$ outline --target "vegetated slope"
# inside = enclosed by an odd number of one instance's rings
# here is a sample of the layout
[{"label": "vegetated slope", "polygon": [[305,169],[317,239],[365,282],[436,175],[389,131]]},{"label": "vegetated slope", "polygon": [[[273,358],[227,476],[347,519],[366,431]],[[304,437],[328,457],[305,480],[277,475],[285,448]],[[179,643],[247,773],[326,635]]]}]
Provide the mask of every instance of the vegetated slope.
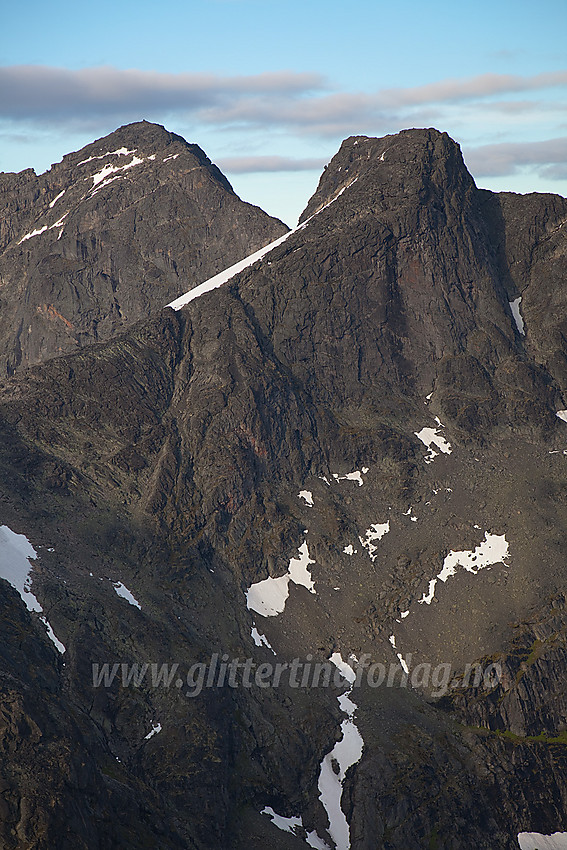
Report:
[{"label": "vegetated slope", "polygon": [[130,324],[152,314],[181,293],[284,233],[288,227],[253,205],[241,201],[224,176],[199,147],[157,125],[143,122],[128,125],[68,156],[38,177],[31,168],[18,174],[0,174],[0,283],[0,367],[3,374],[98,341],[105,341]]},{"label": "vegetated slope", "polygon": [[[335,688],[292,686],[285,675],[276,687],[206,687],[197,695],[184,676],[195,661],[211,667],[211,655],[269,663],[356,657],[398,671],[392,687],[373,687],[365,673],[350,695],[365,750],[344,779],[341,802],[353,848],[515,848],[520,830],[550,833],[566,827],[565,732],[565,423],[555,413],[566,408],[557,331],[550,340],[541,291],[554,302],[553,327],[564,322],[561,269],[567,201],[554,196],[500,196],[477,190],[453,141],[434,130],[412,130],[382,139],[350,138],[328,166],[303,218],[315,217],[259,263],[177,313],[167,310],[112,341],[45,364],[5,382],[1,389],[3,522],[39,549],[32,586],[66,652],[59,656],[37,616],[26,612],[17,594],[6,588],[3,766],[6,847],[71,847],[141,846],[162,847],[300,848],[307,838],[332,847],[337,811],[320,803],[321,764],[341,735],[342,712]],[[93,663],[179,663],[170,687],[121,684],[121,671],[108,687],[93,684]],[[290,575],[284,610],[270,618],[247,608],[250,586]],[[501,683],[458,681],[467,664],[501,664]],[[281,816],[302,818],[294,834],[280,830],[262,810],[267,805]],[[311,587],[297,566],[307,546]],[[520,297],[524,335],[509,305]],[[133,594],[139,608],[114,592],[122,584]],[[73,748],[69,769],[59,753]],[[412,686],[400,686],[404,664]]]}]

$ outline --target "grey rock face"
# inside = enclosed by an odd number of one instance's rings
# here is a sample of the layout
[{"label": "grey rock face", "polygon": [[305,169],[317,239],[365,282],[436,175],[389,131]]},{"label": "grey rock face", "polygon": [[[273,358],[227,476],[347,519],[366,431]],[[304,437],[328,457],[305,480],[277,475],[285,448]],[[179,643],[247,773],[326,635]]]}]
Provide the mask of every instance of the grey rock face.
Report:
[{"label": "grey rock face", "polygon": [[[383,139],[348,139],[326,170],[302,220],[312,220],[257,265],[178,312],[166,310],[113,339],[7,378],[0,388],[0,475],[4,523],[43,547],[32,585],[66,651],[64,668],[39,621],[8,588],[4,623],[2,767],[5,847],[23,850],[33,833],[39,847],[140,847],[134,823],[149,848],[304,848],[306,833],[283,833],[261,811],[267,805],[283,816],[295,816],[332,846],[318,785],[321,761],[341,736],[337,689],[320,687],[215,687],[189,698],[182,688],[92,684],[94,662],[209,664],[212,653],[267,663],[355,655],[397,671],[394,687],[372,687],[367,678],[352,694],[365,751],[347,774],[341,801],[353,849],[515,848],[519,830],[551,833],[565,827],[565,527],[565,425],[554,413],[564,407],[559,331],[566,319],[561,275],[567,202],[555,196],[500,196],[477,190],[453,141],[434,130],[413,130]],[[305,540],[316,594],[291,582],[284,612],[264,618],[247,610],[245,593],[252,583],[284,575]],[[430,605],[423,601],[451,552],[474,553],[490,535],[506,537],[508,553],[482,569],[458,567],[435,585]],[[498,686],[461,680],[463,669],[499,663],[503,674]],[[422,666],[452,674],[442,694],[411,676]],[[417,435],[425,426],[444,438],[452,450],[432,458]],[[520,335],[508,303],[521,295],[526,334]],[[134,593],[141,610],[115,595],[118,580]],[[59,753],[74,742],[74,762],[66,774]],[[278,654],[251,639],[253,623]],[[403,687],[398,651],[410,668],[410,684]],[[367,533],[388,523],[380,541]],[[20,744],[32,728],[34,749]],[[60,831],[73,815],[73,834]],[[163,731],[145,739],[158,720]],[[297,495],[309,491],[313,506]]]},{"label": "grey rock face", "polygon": [[107,340],[128,325],[161,309],[169,301],[286,232],[287,227],[255,206],[242,202],[219,170],[199,148],[159,126],[144,122],[126,126],[70,155],[38,177],[32,170],[0,176],[0,339],[0,369],[5,374],[95,342]]}]

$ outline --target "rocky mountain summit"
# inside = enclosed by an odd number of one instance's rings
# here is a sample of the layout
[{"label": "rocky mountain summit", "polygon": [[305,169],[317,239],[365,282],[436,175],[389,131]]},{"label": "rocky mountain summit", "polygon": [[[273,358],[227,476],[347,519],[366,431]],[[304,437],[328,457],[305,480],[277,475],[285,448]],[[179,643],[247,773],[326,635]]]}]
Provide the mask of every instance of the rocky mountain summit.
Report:
[{"label": "rocky mountain summit", "polygon": [[287,227],[258,208],[240,200],[224,176],[199,147],[157,125],[141,122],[126,126],[70,155],[38,177],[32,169],[16,174],[0,174],[0,338],[0,373],[5,374],[96,342],[107,340],[135,321],[155,313],[180,294],[286,232]]},{"label": "rocky mountain summit", "polygon": [[[395,850],[519,847],[518,834],[567,832],[566,574],[567,394],[564,344],[566,199],[551,195],[501,195],[477,189],[453,140],[436,130],[410,130],[380,139],[353,136],[342,143],[295,230],[263,258],[179,310],[164,309],[108,340],[9,376],[0,385],[1,566],[5,564],[0,665],[0,833],[2,846],[14,850],[133,848]],[[147,125],[132,125],[129,147],[143,150],[135,135]],[[16,562],[30,571],[25,581],[14,578]],[[122,190],[120,177],[107,185],[108,197]],[[277,223],[266,242],[286,232]]]}]

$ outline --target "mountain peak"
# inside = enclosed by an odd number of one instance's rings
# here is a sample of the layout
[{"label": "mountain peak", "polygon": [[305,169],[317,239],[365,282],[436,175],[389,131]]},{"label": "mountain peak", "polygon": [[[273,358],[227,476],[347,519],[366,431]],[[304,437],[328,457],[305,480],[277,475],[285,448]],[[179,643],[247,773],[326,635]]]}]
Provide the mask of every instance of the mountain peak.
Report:
[{"label": "mountain peak", "polygon": [[237,196],[228,181],[200,147],[158,125],[143,121],[126,125],[67,156],[41,176],[32,172],[0,176],[0,276],[3,281],[3,301],[0,319],[0,375],[113,336],[129,324],[152,314],[177,296],[282,235],[288,227]]},{"label": "mountain peak", "polygon": [[157,159],[163,162],[170,162],[182,155],[185,161],[188,155],[191,159],[191,167],[201,167],[206,169],[212,177],[228,191],[235,194],[229,181],[209,158],[199,145],[188,142],[181,136],[170,131],[161,125],[143,120],[125,125],[85,146],[78,151],[65,155],[62,161],[52,166],[50,174],[56,174],[62,169],[84,163],[89,160],[100,160],[102,165],[108,157],[118,152],[124,156],[135,153],[150,160]]},{"label": "mountain peak", "polygon": [[319,184],[299,221],[303,221],[335,197],[338,191],[357,180],[361,184],[356,188],[359,194],[365,185],[374,200],[382,196],[396,196],[397,205],[406,196],[418,194],[421,202],[425,200],[424,193],[442,190],[466,192],[474,187],[474,182],[464,163],[459,145],[444,132],[429,128],[404,130],[397,134],[378,138],[363,136],[351,136],[345,140],[322,174]]}]

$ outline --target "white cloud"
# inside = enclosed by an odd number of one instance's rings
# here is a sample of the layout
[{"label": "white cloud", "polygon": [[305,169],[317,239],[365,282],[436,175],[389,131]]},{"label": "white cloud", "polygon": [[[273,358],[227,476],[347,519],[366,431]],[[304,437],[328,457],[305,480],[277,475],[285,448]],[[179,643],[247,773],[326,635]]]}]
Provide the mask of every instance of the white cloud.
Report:
[{"label": "white cloud", "polygon": [[378,96],[380,103],[385,106],[415,105],[425,103],[440,102],[444,103],[484,98],[502,94],[506,94],[564,86],[567,86],[567,71],[558,71],[528,76],[501,74],[486,74],[466,79],[448,79],[416,87],[383,90]]},{"label": "white cloud", "polygon": [[[376,132],[391,129],[393,121],[399,126],[415,125],[416,113],[463,102],[492,104],[494,97],[567,86],[567,70],[527,76],[503,74],[488,74],[462,79],[447,79],[416,87],[384,89],[372,93],[350,92],[324,92],[329,86],[320,74],[285,71],[231,77],[212,74],[170,73],[101,67],[76,70],[27,65],[0,68],[0,118],[16,120],[30,120],[53,125],[102,117],[139,118],[176,113],[183,114],[203,125],[226,127],[270,127],[318,134],[322,136],[356,132],[362,127]],[[522,104],[512,106],[509,99],[506,109],[522,111]],[[533,111],[533,104],[524,107]]]},{"label": "white cloud", "polygon": [[[0,68],[0,121],[4,121],[4,137],[25,134],[36,139],[44,133],[81,133],[83,138],[141,118],[184,127],[201,138],[212,131],[250,151],[249,140],[254,140],[253,149],[266,155],[266,139],[287,138],[283,156],[267,155],[218,157],[220,168],[235,175],[321,170],[324,159],[287,156],[288,140],[308,137],[333,141],[354,134],[383,135],[408,127],[435,126],[464,141],[468,133],[484,126],[489,133],[497,115],[501,126],[513,127],[517,139],[525,132],[559,136],[562,101],[551,91],[567,84],[567,70],[530,75],[490,74],[458,79],[449,78],[418,86],[383,89],[373,92],[333,91],[328,81],[317,73],[300,73],[287,70],[243,76],[127,70],[107,66],[75,70],[53,67],[26,65]],[[477,176],[505,176],[529,168],[547,179],[565,179],[567,140],[563,137],[536,142],[505,142],[473,147],[463,145],[470,170]],[[232,154],[223,141],[222,148]]]},{"label": "white cloud", "polygon": [[280,172],[293,172],[314,170],[319,172],[328,161],[324,158],[295,158],[280,156],[259,155],[261,156],[246,156],[232,157],[220,159],[216,163],[223,172],[232,174],[245,173]]},{"label": "white cloud", "polygon": [[524,166],[544,166],[545,176],[561,179],[567,176],[567,136],[543,141],[533,142],[504,143],[485,145],[465,150],[464,154],[467,165],[473,174],[480,176],[500,176],[514,174]]},{"label": "white cloud", "polygon": [[261,73],[256,75],[227,77],[211,74],[173,74],[132,69],[122,70],[108,66],[75,70],[44,66],[25,65],[0,68],[0,115],[5,118],[52,121],[83,116],[123,114],[124,110],[141,112],[183,110],[197,110],[218,103],[252,95],[268,95],[272,97],[292,97],[321,88],[324,81],[319,74],[286,71]]}]

